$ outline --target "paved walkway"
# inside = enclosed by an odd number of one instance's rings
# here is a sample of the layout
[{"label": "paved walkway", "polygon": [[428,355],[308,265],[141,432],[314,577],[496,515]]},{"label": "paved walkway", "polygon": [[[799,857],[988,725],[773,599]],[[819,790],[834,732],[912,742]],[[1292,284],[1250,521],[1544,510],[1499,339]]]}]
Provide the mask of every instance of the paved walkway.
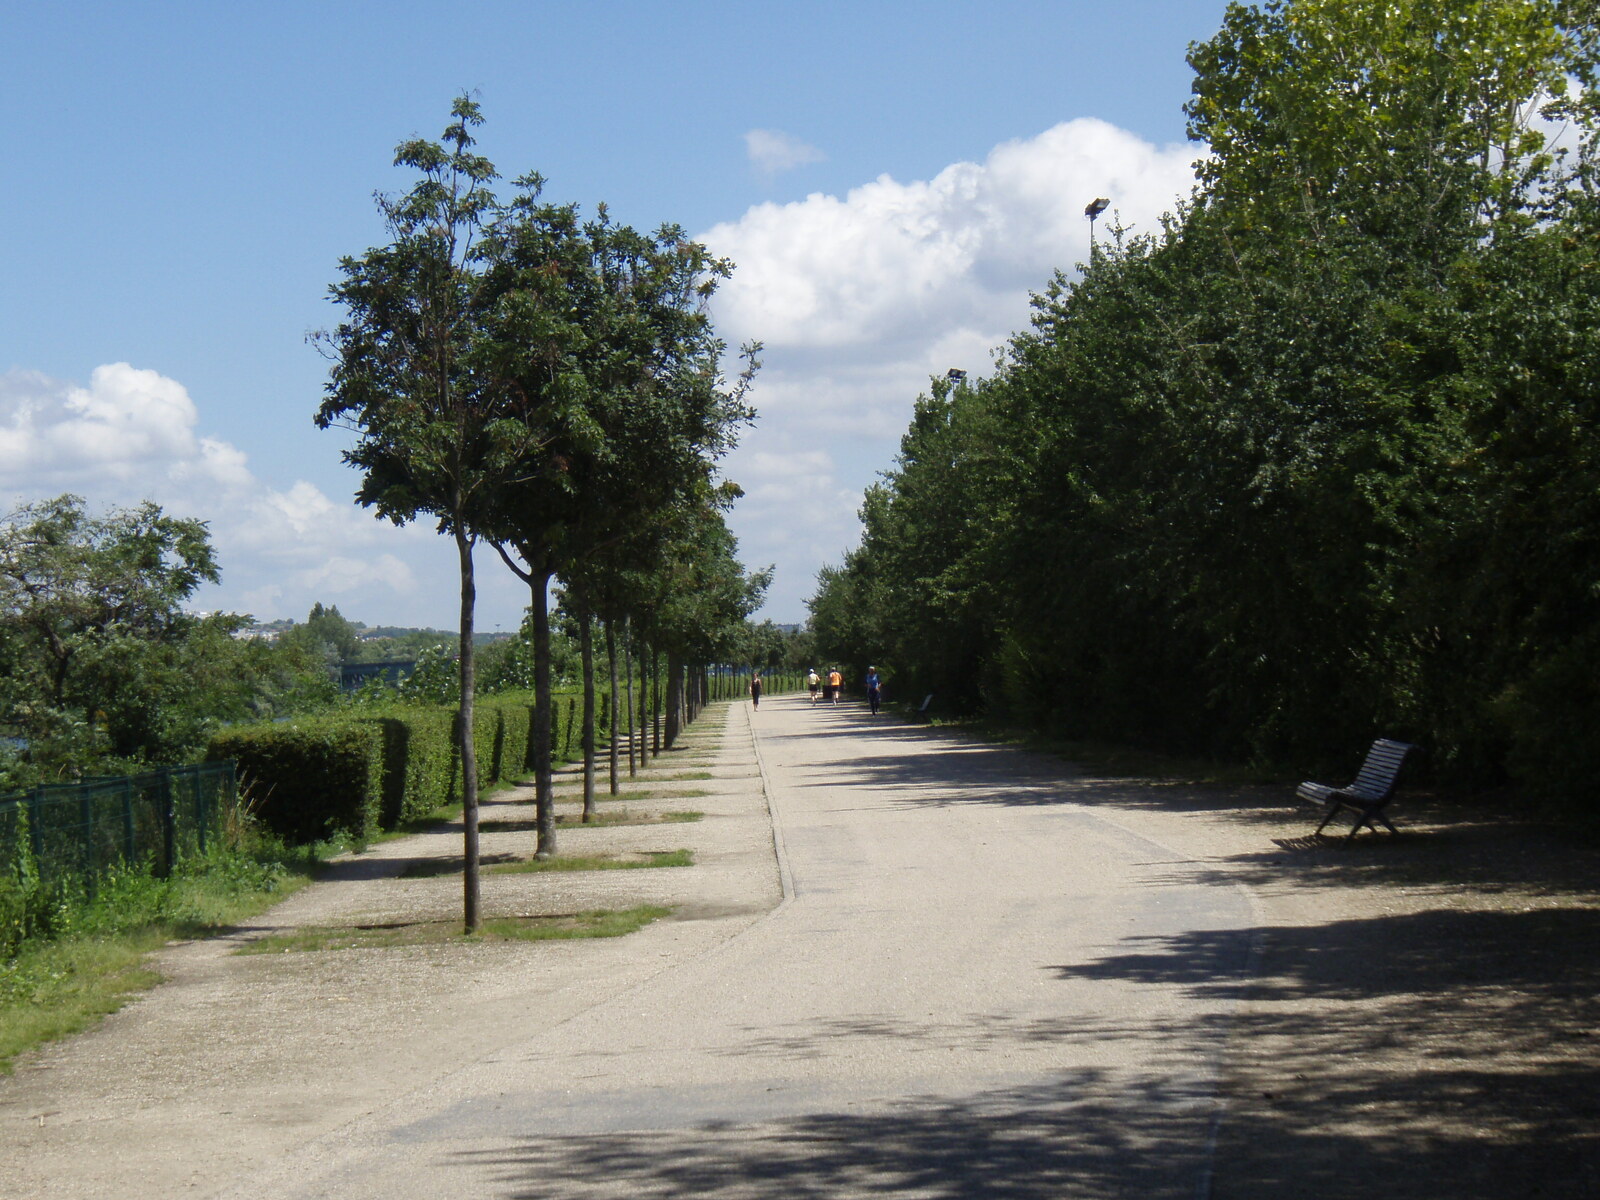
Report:
[{"label": "paved walkway", "polygon": [[[619,940],[234,957],[236,944],[277,926],[450,917],[460,905],[456,879],[393,877],[406,860],[458,853],[458,834],[383,845],[228,939],[172,948],[164,958],[171,981],[85,1036],[42,1052],[0,1087],[0,1192],[7,1196],[228,1197],[659,1196],[1200,1197],[1208,1190],[1221,1049],[1239,989],[1183,985],[1246,978],[1257,922],[1249,896],[1164,840],[1167,823],[1078,802],[1059,765],[869,715],[860,705],[817,706],[798,696],[713,711],[673,758],[673,775],[704,763],[715,779],[660,785],[714,793],[634,806],[703,810],[702,822],[571,831],[564,849],[695,849],[691,869],[485,878],[489,913],[567,912],[650,901],[677,905],[677,916]],[[1195,948],[1175,970],[1128,970],[1141,947],[1182,943]],[[489,834],[486,853],[530,850],[531,832]],[[512,795],[484,815],[525,819],[526,796]]]}]

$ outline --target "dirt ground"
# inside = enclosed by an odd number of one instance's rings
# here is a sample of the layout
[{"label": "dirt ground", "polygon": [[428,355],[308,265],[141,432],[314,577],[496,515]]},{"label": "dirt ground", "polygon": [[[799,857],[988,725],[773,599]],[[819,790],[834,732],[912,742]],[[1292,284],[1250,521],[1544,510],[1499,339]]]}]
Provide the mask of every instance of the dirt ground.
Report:
[{"label": "dirt ground", "polygon": [[[1591,1198],[1600,1195],[1600,851],[1592,836],[1554,825],[1497,818],[1472,806],[1403,792],[1392,808],[1402,836],[1310,837],[1316,820],[1273,787],[1215,791],[1122,780],[1088,786],[1131,814],[1198,817],[1189,840],[1217,875],[1250,890],[1261,916],[1254,973],[1229,1021],[1230,1069],[1212,1187],[1216,1200],[1359,1197]],[[1099,965],[1203,991],[1235,986],[1189,975],[1185,963],[1205,960],[1203,945],[1163,943]]]},{"label": "dirt ground", "polygon": [[[1600,1197],[1600,860],[1595,843],[1555,826],[1509,821],[1425,796],[1403,794],[1393,808],[1402,836],[1363,834],[1352,842],[1308,837],[1316,819],[1279,788],[1220,789],[1095,775],[1040,757],[1031,770],[1060,777],[1071,801],[1182,853],[1179,869],[1239,887],[1258,913],[1251,976],[1219,980],[1204,967],[1216,959],[1204,933],[1124,943],[1078,971],[1167,984],[1216,999],[1227,1068],[1209,1193],[1219,1200],[1480,1197]],[[710,769],[712,781],[664,780],[662,790],[712,793],[634,807],[705,811],[700,823],[602,827],[573,835],[566,848],[588,852],[694,848],[694,869],[500,877],[488,903],[521,913],[576,911],[650,902],[677,905],[680,918],[616,940],[242,958],[231,953],[241,939],[304,925],[446,918],[459,907],[459,887],[439,878],[396,878],[405,862],[459,853],[458,832],[386,844],[229,938],[171,948],[162,961],[173,981],[90,1033],[32,1054],[0,1086],[0,1197],[210,1195],[260,1162],[450,1065],[522,1035],[532,995],[542,1022],[556,1022],[620,988],[647,986],[655,966],[733,935],[780,901],[779,871],[748,728],[715,710],[672,764],[681,775]],[[526,795],[500,797],[491,814],[525,839]]]}]

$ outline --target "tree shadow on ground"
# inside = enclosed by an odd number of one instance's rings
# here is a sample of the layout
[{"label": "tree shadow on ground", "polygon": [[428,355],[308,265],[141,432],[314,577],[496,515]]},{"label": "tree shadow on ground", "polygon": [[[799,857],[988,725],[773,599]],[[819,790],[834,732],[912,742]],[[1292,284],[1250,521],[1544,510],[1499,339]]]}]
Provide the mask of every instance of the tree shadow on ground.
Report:
[{"label": "tree shadow on ground", "polygon": [[807,766],[801,786],[810,789],[869,788],[897,803],[915,807],[990,805],[1207,814],[1262,831],[1261,850],[1209,863],[1200,881],[1321,886],[1334,882],[1358,885],[1424,887],[1480,892],[1529,891],[1540,894],[1600,896],[1600,855],[1594,842],[1560,826],[1513,820],[1431,794],[1402,791],[1392,810],[1402,834],[1364,832],[1347,840],[1344,828],[1333,828],[1332,836],[1312,837],[1322,810],[1294,802],[1290,788],[1258,785],[1211,786],[1137,778],[1105,778],[1083,772],[1066,763],[1006,745],[964,739],[952,742],[925,727],[876,730],[873,739],[905,751],[819,760]]},{"label": "tree shadow on ground", "polygon": [[1528,911],[1437,910],[1258,931],[1261,970],[1252,978],[1222,977],[1206,969],[1221,934],[1204,930],[1146,940],[1125,952],[1052,969],[1059,978],[1127,980],[1176,986],[1196,997],[1243,1002],[1227,1023],[1239,1055],[1221,1140],[1217,1197],[1396,1196],[1574,1197],[1600,1194],[1600,959],[1600,913],[1591,908],[1539,908]]},{"label": "tree shadow on ground", "polygon": [[[815,1023],[738,1051],[790,1062],[820,1055],[838,1037],[908,1038],[926,1046],[1129,1037],[1153,1046],[1138,1069],[1075,1069],[1043,1082],[961,1096],[912,1096],[884,1111],[770,1111],[752,1095],[745,1120],[675,1120],[681,1105],[639,1117],[636,1128],[574,1135],[560,1128],[561,1114],[544,1109],[497,1147],[462,1153],[455,1161],[491,1171],[507,1196],[787,1197],[910,1195],[938,1200],[1034,1200],[1211,1196],[1219,1200],[1493,1197],[1577,1198],[1595,1195],[1600,1181],[1600,1068],[1592,1054],[1600,970],[1593,953],[1600,917],[1588,909],[1524,912],[1429,912],[1252,932],[1264,945],[1261,972],[1252,982],[1207,965],[1232,954],[1237,931],[1197,931],[1146,940],[1134,949],[1051,969],[1056,976],[1168,985],[1222,1004],[1202,1029],[1150,1030],[1132,1013],[1096,1021],[1058,1020],[995,1030],[982,1019],[938,1029],[889,1017]],[[1197,1038],[1228,1038],[1259,1066],[1232,1074],[1218,1096],[1199,1075],[1157,1065],[1163,1042],[1190,1047]],[[769,1093],[785,1091],[782,1068],[774,1067]],[[1207,1140],[1220,1106],[1215,1157]]]},{"label": "tree shadow on ground", "polygon": [[522,1198],[636,1195],[706,1198],[783,1197],[787,1200],[839,1200],[844,1197],[911,1195],[938,1200],[1057,1200],[1062,1197],[1193,1197],[1205,1172],[1204,1144],[1211,1099],[1204,1091],[1162,1079],[1136,1079],[1083,1070],[1047,1085],[990,1091],[967,1099],[911,1098],[883,1113],[820,1112],[745,1123],[711,1121],[684,1129],[514,1139],[506,1148],[464,1153],[457,1161],[493,1171],[505,1196]]},{"label": "tree shadow on ground", "polygon": [[1435,894],[1442,897],[1493,896],[1600,898],[1600,856],[1591,845],[1556,826],[1489,818],[1435,804],[1427,822],[1404,827],[1400,835],[1362,833],[1354,839],[1315,837],[1308,834],[1273,837],[1259,850],[1218,860],[1200,878],[1257,884],[1269,882],[1306,887],[1404,887],[1414,894]]},{"label": "tree shadow on ground", "polygon": [[[1255,929],[1259,970],[1252,979],[1215,968],[1239,932],[1198,931],[1125,943],[1100,959],[1053,968],[1061,979],[1103,979],[1173,986],[1235,1010],[1214,1030],[1234,1047],[1213,1195],[1219,1200],[1279,1200],[1284,1197],[1586,1197],[1600,1195],[1600,913],[1600,871],[1592,842],[1559,827],[1512,820],[1424,793],[1402,791],[1395,808],[1402,836],[1363,834],[1353,840],[1311,837],[1318,815],[1285,803],[1284,788],[1215,788],[1078,774],[1009,747],[942,740],[927,729],[885,733],[894,750],[809,766],[804,787],[866,786],[909,808],[966,805],[1049,806],[1204,813],[1261,828],[1260,850],[1173,864],[1145,882],[1236,884],[1308,889],[1372,888],[1391,891],[1401,912]],[[1057,1024],[1032,1031],[1039,1038],[1150,1038],[1147,1028]],[[875,1155],[916,1154],[915,1137],[838,1162],[838,1178],[874,1169]],[[1054,1194],[1099,1196],[1097,1175]],[[953,1186],[926,1195],[984,1195]],[[869,1120],[853,1136],[872,1140],[877,1129]]]}]

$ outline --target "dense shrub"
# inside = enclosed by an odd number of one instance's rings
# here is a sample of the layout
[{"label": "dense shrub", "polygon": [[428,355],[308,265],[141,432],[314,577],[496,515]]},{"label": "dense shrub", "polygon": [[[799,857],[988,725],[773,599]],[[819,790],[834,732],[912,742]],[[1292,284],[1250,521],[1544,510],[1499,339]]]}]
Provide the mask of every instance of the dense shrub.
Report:
[{"label": "dense shrub", "polygon": [[284,723],[230,729],[214,737],[207,748],[207,758],[235,760],[239,778],[259,819],[276,834],[298,843],[320,840],[341,831],[361,838],[377,831],[383,796],[385,759],[384,732],[378,722],[369,719],[329,716]]},{"label": "dense shrub", "polygon": [[[460,763],[453,733],[455,710],[441,707],[396,705],[385,709],[367,707],[295,722],[232,729],[212,739],[207,757],[234,759],[260,819],[272,831],[293,841],[318,840],[340,831],[359,838],[417,819],[460,798]],[[524,694],[504,694],[478,701],[474,729],[480,788],[524,778],[534,762],[532,698]],[[561,762],[581,752],[580,709],[574,697],[554,697],[553,757]]]}]

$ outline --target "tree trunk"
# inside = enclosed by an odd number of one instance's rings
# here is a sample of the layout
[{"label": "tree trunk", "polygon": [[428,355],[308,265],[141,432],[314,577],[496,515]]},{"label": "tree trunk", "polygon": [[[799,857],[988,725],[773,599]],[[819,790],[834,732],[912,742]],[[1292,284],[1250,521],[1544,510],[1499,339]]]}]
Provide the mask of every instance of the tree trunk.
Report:
[{"label": "tree trunk", "polygon": [[616,796],[619,792],[619,739],[621,727],[620,712],[618,704],[619,696],[618,665],[616,652],[614,620],[607,619],[605,623],[605,637],[609,676],[610,716],[609,759],[609,794]]},{"label": "tree trunk", "polygon": [[624,633],[625,680],[628,716],[627,724],[629,766],[630,780],[637,775],[636,758],[637,749],[636,740],[636,730],[638,726],[634,701],[634,668],[636,657],[634,651],[631,627],[625,624]]},{"label": "tree trunk", "polygon": [[663,749],[662,730],[662,686],[659,651],[652,647],[650,655],[650,678],[652,699],[650,714],[652,757],[658,757]]},{"label": "tree trunk", "polygon": [[475,686],[473,634],[475,603],[475,583],[471,537],[463,530],[461,520],[454,521],[460,572],[459,686],[460,692],[457,726],[462,773],[463,821],[463,894],[465,931],[470,934],[478,932],[481,927],[479,864],[478,793],[474,731]]},{"label": "tree trunk", "polygon": [[556,853],[555,817],[553,804],[551,659],[548,590],[551,571],[534,571],[531,584],[535,658],[535,725],[534,729],[537,839],[535,858],[548,859]]},{"label": "tree trunk", "polygon": [[667,663],[667,686],[665,707],[666,725],[664,740],[665,746],[670,749],[676,742],[682,726],[683,708],[683,667],[676,654],[669,653]]},{"label": "tree trunk", "polygon": [[592,621],[581,592],[577,597],[583,682],[582,744],[583,762],[583,823],[590,823],[596,819],[595,784],[596,691],[595,687]]}]

